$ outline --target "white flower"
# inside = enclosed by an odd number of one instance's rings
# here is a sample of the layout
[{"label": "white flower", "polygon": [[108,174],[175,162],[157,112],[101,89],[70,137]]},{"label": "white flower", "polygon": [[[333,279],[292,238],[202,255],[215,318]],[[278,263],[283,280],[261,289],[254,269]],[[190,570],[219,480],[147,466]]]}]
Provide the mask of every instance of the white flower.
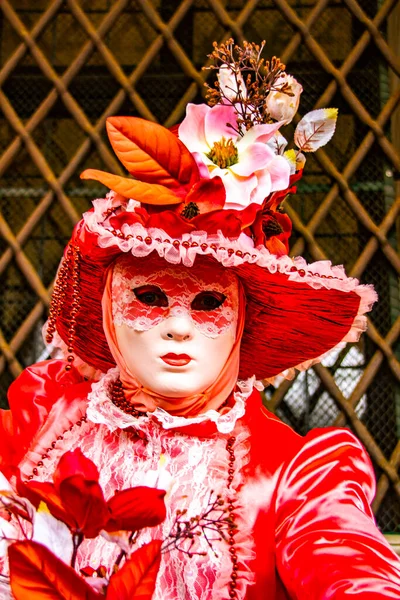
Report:
[{"label": "white flower", "polygon": [[224,104],[224,97],[232,101],[238,101],[247,97],[247,90],[240,70],[234,70],[234,65],[232,65],[232,69],[225,65],[219,68],[218,77],[219,86],[222,96],[221,103]]},{"label": "white flower", "polygon": [[4,518],[0,517],[0,557],[3,557],[7,552],[8,545],[15,540],[20,538],[20,532],[16,525],[10,521],[5,520]]},{"label": "white flower", "polygon": [[70,564],[73,551],[73,546],[72,535],[67,525],[55,518],[49,511],[45,504],[41,502],[34,517],[33,528],[33,533],[32,540],[42,544],[48,548],[51,552],[66,563]]},{"label": "white flower", "polygon": [[278,121],[282,121],[286,124],[292,120],[298,109],[301,94],[303,89],[300,83],[298,83],[296,79],[290,75],[284,73],[279,76],[275,83],[275,87],[282,88],[286,83],[286,89],[290,94],[279,91],[271,91],[266,98],[266,107],[271,117]]}]

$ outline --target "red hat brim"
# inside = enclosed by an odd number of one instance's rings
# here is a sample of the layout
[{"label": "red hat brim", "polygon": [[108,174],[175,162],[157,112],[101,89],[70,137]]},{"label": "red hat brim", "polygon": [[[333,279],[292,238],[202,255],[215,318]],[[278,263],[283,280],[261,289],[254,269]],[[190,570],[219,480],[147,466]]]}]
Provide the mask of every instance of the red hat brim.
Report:
[{"label": "red hat brim", "polygon": [[232,241],[218,236],[187,234],[178,240],[173,240],[160,230],[144,230],[142,226],[136,226],[136,235],[123,235],[119,232],[105,235],[89,229],[94,216],[92,211],[88,223],[83,219],[74,230],[70,245],[79,255],[79,278],[73,278],[73,264],[70,268],[70,276],[64,278],[63,305],[56,318],[56,327],[63,341],[68,345],[73,299],[79,297],[79,309],[74,320],[74,352],[89,365],[103,372],[116,365],[107,344],[102,325],[102,308],[101,303],[107,269],[124,251],[150,259],[154,251],[169,263],[191,264],[201,256],[214,260],[234,271],[242,282],[246,295],[246,323],[241,345],[240,379],[254,375],[259,379],[270,379],[284,372],[290,377],[293,367],[302,370],[317,362],[328,352],[339,344],[357,339],[366,326],[365,312],[369,311],[377,296],[371,286],[360,285],[356,279],[347,278],[340,267],[332,267],[327,260],[308,265],[301,258],[294,261],[288,257],[274,257],[265,248],[249,250],[248,242],[240,239]]}]

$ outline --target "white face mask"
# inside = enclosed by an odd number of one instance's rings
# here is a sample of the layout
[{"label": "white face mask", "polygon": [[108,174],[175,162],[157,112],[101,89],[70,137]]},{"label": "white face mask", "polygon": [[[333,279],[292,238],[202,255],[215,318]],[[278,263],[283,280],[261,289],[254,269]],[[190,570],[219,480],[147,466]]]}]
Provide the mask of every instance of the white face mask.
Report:
[{"label": "white face mask", "polygon": [[112,311],[117,343],[129,370],[147,389],[166,397],[185,397],[203,392],[217,379],[229,356],[235,341],[238,310],[238,281],[234,275],[216,264],[201,264],[190,269],[181,265],[155,270],[155,261],[134,260],[130,257],[124,257],[114,267],[112,286]]}]

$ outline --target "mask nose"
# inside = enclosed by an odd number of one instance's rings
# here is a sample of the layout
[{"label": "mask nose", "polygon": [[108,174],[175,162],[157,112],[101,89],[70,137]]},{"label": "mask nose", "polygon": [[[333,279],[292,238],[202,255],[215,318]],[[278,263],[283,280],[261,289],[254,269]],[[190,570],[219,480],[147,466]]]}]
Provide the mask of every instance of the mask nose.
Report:
[{"label": "mask nose", "polygon": [[188,341],[192,339],[194,334],[193,330],[194,326],[193,322],[189,316],[188,315],[176,317],[177,316],[172,316],[166,319],[164,328],[163,329],[163,338],[178,341]]}]

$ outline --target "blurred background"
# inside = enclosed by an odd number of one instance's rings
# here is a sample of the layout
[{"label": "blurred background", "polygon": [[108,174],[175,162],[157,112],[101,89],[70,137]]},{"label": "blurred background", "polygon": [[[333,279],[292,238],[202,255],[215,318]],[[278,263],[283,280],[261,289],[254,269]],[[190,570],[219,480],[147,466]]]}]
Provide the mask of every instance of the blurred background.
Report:
[{"label": "blurred background", "polygon": [[315,108],[331,106],[340,108],[337,131],[330,145],[308,157],[305,176],[285,207],[295,226],[290,255],[302,254],[310,261],[327,258],[344,265],[349,274],[375,286],[381,299],[371,314],[368,331],[359,344],[350,346],[294,380],[265,390],[265,405],[303,434],[313,427],[349,426],[366,445],[377,473],[378,491],[373,507],[381,530],[400,533],[400,352],[398,341],[400,329],[399,258],[400,96],[400,0],[52,0],[0,0],[0,404],[5,408],[7,387],[26,365],[48,358],[41,337],[56,269],[73,226],[94,197],[103,197],[106,191],[100,184],[80,181],[79,173],[89,167],[123,174],[121,165],[111,151],[105,132],[105,118],[113,114],[141,116],[170,126],[182,120],[187,102],[202,102],[206,77],[211,82],[214,73],[202,70],[214,40],[220,42],[232,36],[237,42],[266,40],[265,57],[279,56],[304,87],[299,115]]}]

